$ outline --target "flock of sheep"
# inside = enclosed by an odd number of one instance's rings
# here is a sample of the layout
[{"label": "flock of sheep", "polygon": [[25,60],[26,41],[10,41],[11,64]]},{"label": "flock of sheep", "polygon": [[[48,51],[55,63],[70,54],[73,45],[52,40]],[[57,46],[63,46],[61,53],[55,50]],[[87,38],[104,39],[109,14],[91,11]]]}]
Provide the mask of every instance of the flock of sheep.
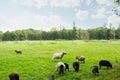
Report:
[{"label": "flock of sheep", "polygon": [[[63,59],[64,55],[68,54],[66,52],[62,52],[60,53],[56,53],[54,54],[52,59],[55,60],[56,59],[60,59],[61,61],[56,64],[56,70],[58,74],[63,75],[64,75],[65,71],[68,70],[69,72],[69,64],[67,63],[62,62],[62,57]],[[98,67],[98,66],[91,66],[91,70],[94,75],[98,75],[97,74],[99,75],[99,69],[100,67],[101,69],[101,66],[106,66],[108,68],[112,68],[112,63],[111,65],[110,61],[106,60],[100,60],[99,62],[99,68]],[[83,56],[76,56],[76,58],[78,61],[73,62],[72,66],[73,66],[74,69],[77,73],[79,70],[80,64],[79,60],[80,61],[84,63],[85,63],[85,57]],[[15,73],[11,73],[9,76],[9,79],[12,80],[19,80],[19,74]],[[18,54],[22,54],[22,51],[20,50],[16,50],[14,51]],[[54,75],[51,75],[49,79],[50,80],[54,80]]]},{"label": "flock of sheep", "polygon": [[[63,75],[67,68],[69,72],[69,67],[68,63],[65,63],[61,61],[62,62],[58,62],[56,65],[56,72],[57,70],[58,74]],[[76,56],[76,58],[78,61],[73,62],[72,66],[73,66],[74,69],[77,73],[79,70],[80,64],[79,60],[80,61],[84,63],[85,63],[85,57],[83,56]],[[111,65],[110,61],[106,60],[100,60],[99,62],[99,66],[101,69],[101,66],[106,66],[108,68],[112,68],[112,63]],[[64,52],[60,52],[62,53],[55,53],[53,56],[53,60],[56,59],[61,59],[62,61],[63,56],[68,53]],[[94,75],[98,75],[97,74],[99,75],[99,70],[98,66],[91,66],[91,70]],[[50,80],[54,80],[54,75],[51,75]]]}]

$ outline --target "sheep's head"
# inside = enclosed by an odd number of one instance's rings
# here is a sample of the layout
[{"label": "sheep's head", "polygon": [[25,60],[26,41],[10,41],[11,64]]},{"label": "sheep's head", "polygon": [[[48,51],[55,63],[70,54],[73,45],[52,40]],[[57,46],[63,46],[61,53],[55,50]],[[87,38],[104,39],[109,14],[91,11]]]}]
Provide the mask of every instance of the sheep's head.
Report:
[{"label": "sheep's head", "polygon": [[64,55],[68,54],[67,53],[63,51],[62,54]]},{"label": "sheep's head", "polygon": [[78,57],[80,56],[76,56],[76,59],[80,58]]},{"label": "sheep's head", "polygon": [[17,50],[14,51],[17,52]]}]

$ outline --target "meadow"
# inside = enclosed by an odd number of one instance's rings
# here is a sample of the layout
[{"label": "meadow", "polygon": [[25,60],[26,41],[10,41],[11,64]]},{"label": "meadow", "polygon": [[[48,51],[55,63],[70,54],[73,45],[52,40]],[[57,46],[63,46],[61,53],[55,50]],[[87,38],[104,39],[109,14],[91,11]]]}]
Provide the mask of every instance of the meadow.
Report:
[{"label": "meadow", "polygon": [[[73,40],[75,41],[69,40],[58,40],[54,41],[14,41],[0,42],[0,80],[9,80],[8,75],[11,73],[18,73],[20,76],[20,80],[49,80],[49,76],[52,74],[54,74],[55,78],[55,80],[120,80],[120,40],[115,40],[111,41],[105,40]],[[70,68],[70,71],[66,71],[64,75],[62,76],[57,74],[56,72],[56,68],[55,65],[61,60],[57,60],[53,61],[52,58],[53,54],[56,52],[62,52],[60,51],[65,51],[68,53],[63,57],[62,61],[68,63]],[[91,71],[91,68],[89,68],[93,65],[95,65],[99,66],[98,64],[100,59],[105,59],[110,61],[112,63],[113,67],[112,69],[108,69],[105,67],[101,67],[103,68],[98,71],[100,71],[99,76],[95,76]],[[80,69],[78,73],[73,70],[72,63],[77,60],[75,59],[76,55],[84,55],[86,58],[86,62],[80,64]],[[16,49],[20,49],[24,52],[21,54],[16,54],[14,50]]]}]

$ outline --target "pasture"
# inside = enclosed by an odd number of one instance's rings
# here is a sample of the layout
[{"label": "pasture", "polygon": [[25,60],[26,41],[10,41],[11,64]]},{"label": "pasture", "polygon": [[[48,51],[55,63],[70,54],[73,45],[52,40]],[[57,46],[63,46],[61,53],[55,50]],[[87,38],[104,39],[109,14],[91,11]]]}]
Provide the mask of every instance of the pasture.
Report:
[{"label": "pasture", "polygon": [[[0,42],[0,80],[9,80],[8,75],[11,73],[18,73],[20,76],[20,80],[49,80],[49,76],[52,74],[54,74],[55,78],[55,80],[120,80],[120,40],[112,41],[111,42],[106,40],[90,40],[86,41],[78,40],[72,41],[62,40],[58,41],[60,40],[56,41],[17,41],[9,42],[11,41],[5,42]],[[61,60],[57,60],[53,61],[52,58],[53,54],[56,52],[62,52],[60,51],[65,51],[68,53],[63,57],[62,61],[65,62],[67,62],[69,65],[70,69],[69,73],[67,70],[63,76],[57,74],[56,72],[56,68],[55,65]],[[95,76],[91,71],[91,66],[95,65],[99,66],[98,64],[100,59],[105,59],[110,61],[112,63],[113,67],[112,69],[108,69],[105,67],[101,67],[103,68],[98,71],[100,71],[99,76]],[[74,58],[78,55],[84,55],[86,58],[86,62],[80,64],[80,69],[78,73],[73,70],[72,63],[77,60]],[[14,50],[16,49],[20,49],[23,51],[22,54],[16,54]]]}]

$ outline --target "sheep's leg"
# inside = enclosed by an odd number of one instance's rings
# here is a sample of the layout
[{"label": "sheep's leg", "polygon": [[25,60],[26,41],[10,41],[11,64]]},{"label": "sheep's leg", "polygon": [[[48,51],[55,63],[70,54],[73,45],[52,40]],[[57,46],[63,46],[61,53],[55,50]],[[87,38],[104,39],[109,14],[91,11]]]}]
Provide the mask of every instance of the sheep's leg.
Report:
[{"label": "sheep's leg", "polygon": [[101,64],[99,68],[101,69]]},{"label": "sheep's leg", "polygon": [[96,76],[96,73],[95,74]]},{"label": "sheep's leg", "polygon": [[64,73],[64,71],[61,71],[62,76]]},{"label": "sheep's leg", "polygon": [[69,72],[69,67],[68,70]]},{"label": "sheep's leg", "polygon": [[84,62],[85,64],[85,59]]},{"label": "sheep's leg", "polygon": [[66,67],[65,70],[66,72]]}]

